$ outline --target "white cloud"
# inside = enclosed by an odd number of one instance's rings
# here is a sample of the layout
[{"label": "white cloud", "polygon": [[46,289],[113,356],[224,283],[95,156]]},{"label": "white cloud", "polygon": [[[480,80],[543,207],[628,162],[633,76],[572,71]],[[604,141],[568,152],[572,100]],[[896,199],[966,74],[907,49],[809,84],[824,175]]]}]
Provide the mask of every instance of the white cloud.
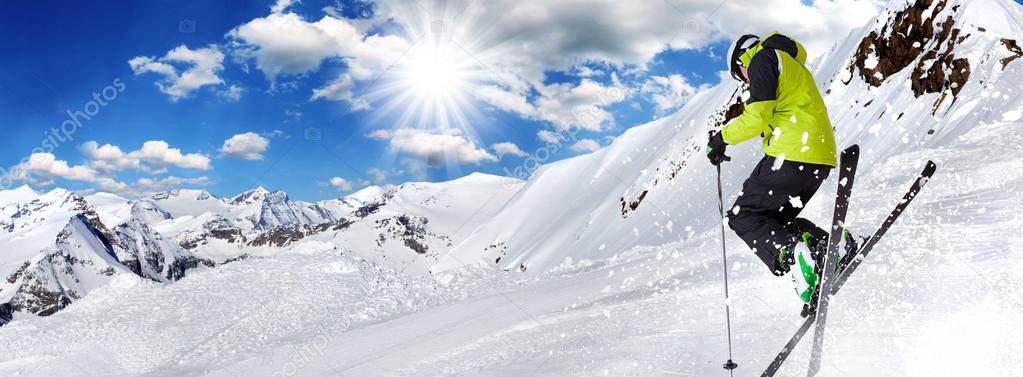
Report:
[{"label": "white cloud", "polygon": [[377,168],[371,168],[367,170],[367,174],[371,180],[377,183],[385,182],[388,178],[388,174],[387,172]]},{"label": "white cloud", "polygon": [[269,139],[270,138],[283,137],[288,138],[285,133],[285,132],[279,129],[275,129],[270,131],[260,133],[260,135],[264,137]]},{"label": "white cloud", "polygon": [[[853,28],[861,26],[876,15],[883,2],[855,0],[815,0],[809,5],[800,0],[777,0],[728,2],[712,1],[626,2],[614,0],[586,0],[566,2],[526,2],[515,0],[489,0],[484,5],[467,0],[457,1],[433,13],[411,11],[404,0],[382,0],[375,11],[377,20],[389,20],[407,26],[413,35],[427,34],[432,19],[445,19],[459,13],[458,25],[449,25],[448,33],[456,40],[476,42],[479,58],[489,65],[513,68],[529,81],[541,80],[543,72],[553,70],[567,71],[583,62],[604,62],[617,67],[628,64],[641,66],[649,63],[656,54],[669,49],[687,49],[703,47],[711,43],[748,33],[765,34],[773,30],[779,30],[805,42],[812,56],[823,54],[830,45],[844,37]],[[487,31],[483,38],[479,34],[479,30]]]},{"label": "white cloud", "polygon": [[135,158],[124,152],[117,146],[109,144],[105,144],[101,146],[95,141],[88,141],[79,146],[79,151],[89,160],[88,165],[99,170],[110,172],[127,169],[139,169],[141,168],[139,159]]},{"label": "white cloud", "polygon": [[352,110],[357,111],[370,109],[369,103],[365,100],[354,98],[355,83],[351,75],[346,73],[340,75],[336,80],[321,88],[314,89],[310,101],[314,100],[323,99],[350,103]]},{"label": "white cloud", "polygon": [[[119,181],[108,173],[127,168],[145,169],[147,167],[135,165],[138,161],[137,152],[123,153],[117,147],[110,145],[97,146],[95,142],[84,143],[81,149],[86,156],[96,158],[88,162],[110,168],[110,171],[102,171],[86,165],[70,165],[66,160],[58,160],[52,153],[35,153],[11,170],[12,174],[11,178],[20,181],[28,181],[40,186],[53,185],[56,178],[93,184],[97,190],[133,197],[145,196],[154,192],[176,188],[183,185],[204,186],[209,184],[209,177],[185,178],[171,176],[160,178],[143,177],[138,179],[133,186]],[[134,163],[123,163],[130,160]]]},{"label": "white cloud", "polygon": [[494,85],[482,85],[474,90],[474,95],[479,99],[499,109],[520,115],[527,118],[537,118],[537,111],[533,104],[529,103],[526,96],[522,93],[507,90]]},{"label": "white cloud", "polygon": [[243,90],[242,88],[236,85],[230,85],[229,87],[222,90],[217,91],[217,95],[222,97],[230,101],[235,102],[240,100]]},{"label": "white cloud", "polygon": [[354,111],[366,110],[370,110],[372,108],[368,101],[366,101],[362,99],[354,99],[351,103],[351,109]]},{"label": "white cloud", "polygon": [[680,74],[673,74],[667,77],[661,76],[651,76],[642,86],[640,91],[645,94],[650,95],[650,100],[654,103],[656,112],[661,114],[678,109],[694,94],[699,90],[688,83],[686,79]]},{"label": "white cloud", "polygon": [[155,167],[149,171],[152,173],[158,173],[166,171],[166,167],[171,166],[175,166],[187,169],[208,170],[212,168],[210,158],[205,155],[197,153],[183,154],[180,149],[170,147],[168,143],[164,141],[159,140],[145,142],[140,150],[131,153],[132,156],[152,164]]},{"label": "white cloud", "polygon": [[370,132],[366,136],[370,138],[377,139],[387,139],[391,138],[392,133],[388,130],[384,129],[379,129]]},{"label": "white cloud", "polygon": [[227,36],[234,39],[237,46],[234,52],[244,58],[255,58],[257,66],[271,81],[281,74],[298,74],[317,69],[322,59],[336,54],[340,44],[353,43],[359,36],[357,31],[343,22],[332,22],[333,18],[324,18],[321,22],[307,23],[299,16],[293,13],[273,13],[263,18],[257,18],[230,31]]},{"label": "white cloud", "polygon": [[589,152],[593,152],[600,149],[600,145],[597,141],[590,139],[581,139],[571,146],[570,145],[570,150],[579,153]]},{"label": "white cloud", "polygon": [[136,181],[136,186],[141,190],[149,192],[158,191],[164,191],[181,187],[185,185],[198,186],[205,186],[209,184],[209,178],[204,176],[195,178],[184,178],[173,176],[169,176],[159,179],[145,178],[141,178]]},{"label": "white cloud", "polygon": [[392,131],[380,130],[374,131],[367,135],[371,138],[383,140],[389,140],[389,148],[396,153],[403,153],[424,160],[429,166],[440,166],[449,161],[461,164],[477,164],[498,161],[497,157],[491,154],[484,149],[477,147],[475,143],[462,136],[460,131],[456,129],[442,130],[435,134],[425,130],[403,128]]},{"label": "white cloud", "polygon": [[[763,35],[777,29],[803,42],[812,57],[824,54],[831,45],[878,13],[879,2],[848,0],[817,0],[808,5],[799,0],[769,0],[755,4],[711,1],[631,3],[612,0],[592,0],[537,3],[512,0],[492,0],[483,5],[469,1],[458,1],[445,7],[424,5],[433,12],[411,11],[402,0],[381,0],[375,12],[377,22],[387,21],[405,26],[411,35],[430,35],[433,20],[445,20],[459,14],[458,23],[446,24],[445,37],[457,41],[487,73],[485,81],[470,89],[473,96],[497,108],[525,118],[552,122],[559,131],[575,126],[599,132],[615,121],[606,108],[629,97],[629,88],[612,81],[589,81],[604,75],[603,71],[590,67],[604,65],[608,72],[616,71],[637,76],[632,82],[643,83],[646,73],[646,68],[659,53],[669,50],[701,48],[748,33]],[[664,109],[679,103],[687,88],[675,86],[657,96],[654,103]],[[567,71],[585,79],[578,84],[547,84],[546,72]],[[723,60],[717,54],[721,69],[726,70]]]},{"label": "white cloud", "polygon": [[129,192],[129,187],[127,184],[117,181],[113,178],[107,177],[98,177],[95,181],[91,182],[97,187],[102,190],[115,193],[120,192]]},{"label": "white cloud", "polygon": [[281,13],[287,9],[290,5],[300,2],[297,0],[277,0],[275,4],[271,8],[271,13]]},{"label": "white cloud", "polygon": [[393,176],[399,176],[404,174],[404,171],[395,169],[390,171],[377,168],[369,168],[367,171],[367,176],[371,179],[373,183],[378,184],[382,184],[389,180]]},{"label": "white cloud", "polygon": [[597,77],[602,76],[606,73],[602,70],[598,69],[593,69],[584,65],[576,67],[575,72],[577,76],[586,78],[591,77]]},{"label": "white cloud", "polygon": [[620,83],[616,74],[612,74],[612,84],[604,85],[588,79],[584,79],[577,85],[565,83],[548,85],[536,88],[542,95],[536,102],[541,119],[549,121],[559,130],[568,130],[573,128],[594,131],[601,131],[607,126],[614,125],[613,115],[605,109],[605,107],[625,100],[631,91]]},{"label": "white cloud", "polygon": [[612,114],[604,108],[623,101],[633,92],[619,81],[617,74],[611,73],[612,82],[607,85],[588,79],[582,79],[579,84],[565,83],[546,84],[538,83],[533,88],[540,94],[531,104],[527,97],[528,90],[517,92],[491,85],[484,85],[474,89],[473,94],[481,100],[499,109],[516,114],[524,118],[551,122],[559,130],[567,130],[573,128],[595,131],[600,131],[615,123]]},{"label": "white cloud", "polygon": [[297,14],[276,12],[262,18],[254,19],[230,31],[227,35],[233,40],[236,54],[243,59],[255,59],[257,67],[271,80],[282,74],[294,75],[316,70],[324,59],[335,57],[344,59],[349,67],[349,73],[356,79],[366,79],[381,71],[388,65],[394,62],[410,44],[398,36],[365,35],[365,30],[360,30],[348,20],[325,16],[316,22],[308,22]]},{"label": "white cloud", "polygon": [[222,154],[233,157],[246,160],[263,160],[263,154],[269,148],[270,142],[267,138],[253,132],[246,132],[248,133],[237,134],[226,140],[220,150]]},{"label": "white cloud", "polygon": [[79,150],[88,161],[87,164],[91,167],[101,171],[110,172],[128,169],[143,170],[153,173],[160,173],[166,171],[167,166],[175,166],[186,169],[209,170],[211,166],[209,157],[198,153],[183,154],[180,149],[170,147],[167,142],[159,140],[145,142],[140,150],[125,153],[120,147],[109,144],[100,145],[94,141],[88,141],[79,146]]},{"label": "white cloud", "polygon": [[[183,44],[169,51],[164,57],[157,59],[153,57],[139,56],[127,61],[136,76],[145,73],[154,73],[164,76],[162,80],[155,82],[160,91],[168,95],[172,101],[187,97],[194,91],[206,85],[215,85],[225,83],[218,75],[223,68],[224,55],[216,45],[192,50]],[[173,63],[190,66],[179,74]]]},{"label": "white cloud", "polygon": [[551,144],[559,144],[564,140],[564,136],[562,134],[548,130],[539,130],[537,134],[538,139],[546,143]]},{"label": "white cloud", "polygon": [[105,191],[122,191],[129,187],[125,184],[117,181],[111,177],[101,176],[98,171],[90,167],[81,165],[73,166],[66,161],[58,160],[52,153],[34,153],[22,163],[13,168],[12,172],[17,173],[11,178],[23,181],[30,181],[38,185],[45,186],[53,184],[55,178],[92,183]]},{"label": "white cloud", "polygon": [[528,154],[520,149],[516,144],[509,142],[502,142],[500,143],[496,143],[491,146],[497,154],[499,158],[503,158],[504,155],[510,155],[520,157],[524,157],[528,155]]},{"label": "white cloud", "polygon": [[401,161],[402,165],[408,173],[413,179],[422,181],[427,179],[427,165],[421,160],[406,158]]},{"label": "white cloud", "polygon": [[[380,76],[421,40],[377,33],[379,26],[397,24],[410,36],[432,35],[436,20],[443,22],[444,39],[458,41],[458,49],[471,56],[470,66],[487,73],[473,79],[466,89],[472,96],[496,108],[528,119],[549,122],[559,131],[575,127],[600,132],[614,125],[614,118],[607,108],[628,99],[634,92],[632,85],[648,84],[646,91],[659,113],[677,107],[689,97],[693,88],[675,75],[646,77],[647,67],[659,53],[669,50],[701,48],[748,33],[762,35],[776,29],[803,42],[811,57],[823,55],[831,45],[878,13],[879,1],[843,0],[816,0],[808,4],[798,0],[767,0],[756,4],[712,1],[631,3],[612,0],[585,0],[569,2],[537,3],[512,0],[493,0],[482,3],[462,0],[446,3],[430,2],[411,8],[405,0],[382,0],[375,4],[372,20],[345,19],[330,15],[308,20],[289,10],[290,0],[275,2],[270,14],[239,25],[227,34],[233,56],[243,62],[252,60],[271,82],[281,75],[300,75],[317,70],[325,59],[341,60],[348,70],[313,90],[309,100],[321,99],[348,102],[353,110],[369,109],[369,104],[355,90],[368,90],[361,81]],[[567,71],[583,79],[577,83],[548,83],[546,72]],[[720,50],[708,54],[725,69]],[[151,71],[158,72],[174,68],[152,63]],[[626,76],[628,85],[621,84],[615,72]],[[444,22],[457,16],[458,23]]]},{"label": "white cloud", "polygon": [[[70,166],[67,161],[59,160],[51,153],[33,153],[27,160],[18,166],[21,172],[34,175],[40,177],[44,180],[48,180],[57,177],[71,180],[91,182],[99,175],[97,171],[87,166]],[[28,178],[23,175],[22,178]]]},{"label": "white cloud", "polygon": [[344,192],[351,191],[353,187],[352,183],[340,177],[334,177],[329,180],[330,186],[336,187],[339,191]]}]

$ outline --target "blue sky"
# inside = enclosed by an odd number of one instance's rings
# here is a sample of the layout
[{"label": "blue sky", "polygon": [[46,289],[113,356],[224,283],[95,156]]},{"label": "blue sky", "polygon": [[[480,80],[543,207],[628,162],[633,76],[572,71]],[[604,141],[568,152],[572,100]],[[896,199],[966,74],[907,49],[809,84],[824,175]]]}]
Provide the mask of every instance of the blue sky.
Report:
[{"label": "blue sky", "polygon": [[[624,129],[674,111],[702,86],[718,83],[729,41],[737,33],[719,19],[743,13],[741,7],[706,4],[631,5],[602,2],[593,8],[556,6],[515,16],[519,2],[493,2],[489,8],[426,2],[217,2],[185,1],[64,2],[12,1],[0,18],[0,28],[11,54],[0,63],[0,115],[5,134],[0,156],[7,188],[26,183],[43,192],[53,187],[106,191],[134,197],[176,187],[205,188],[222,197],[257,186],[288,191],[294,199],[315,200],[336,197],[368,185],[453,179],[475,171],[503,175],[535,166],[534,153],[541,148],[554,152],[541,162],[551,162],[604,146]],[[849,25],[824,32],[792,24],[789,28],[820,46],[848,32]],[[84,112],[67,141],[49,135],[72,117],[69,113]],[[552,142],[551,137],[578,128],[577,139]],[[877,10],[873,5],[856,7],[862,22]],[[637,12],[643,20],[622,20],[613,15]],[[814,9],[814,5],[792,0],[786,6]],[[763,24],[750,31],[762,33],[781,25]]]}]

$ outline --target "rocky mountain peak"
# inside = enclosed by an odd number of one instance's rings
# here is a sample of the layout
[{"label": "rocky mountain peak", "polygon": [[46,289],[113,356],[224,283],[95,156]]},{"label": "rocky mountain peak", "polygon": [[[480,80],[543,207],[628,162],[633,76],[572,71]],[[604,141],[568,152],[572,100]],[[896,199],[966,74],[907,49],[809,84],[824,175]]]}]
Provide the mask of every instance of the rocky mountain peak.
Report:
[{"label": "rocky mountain peak", "polygon": [[230,203],[236,205],[245,204],[249,204],[262,201],[270,194],[270,191],[259,185],[257,188],[246,191],[234,197],[230,201]]},{"label": "rocky mountain peak", "polygon": [[160,207],[154,202],[150,200],[141,200],[134,203],[131,208],[131,214],[132,218],[139,219],[150,224],[173,218],[171,214]]}]

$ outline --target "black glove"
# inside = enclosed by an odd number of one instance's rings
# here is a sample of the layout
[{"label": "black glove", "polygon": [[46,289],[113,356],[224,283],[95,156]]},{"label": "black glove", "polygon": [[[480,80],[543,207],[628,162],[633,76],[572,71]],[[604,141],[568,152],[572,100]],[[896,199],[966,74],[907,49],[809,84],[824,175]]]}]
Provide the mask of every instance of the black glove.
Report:
[{"label": "black glove", "polygon": [[714,132],[712,131],[710,135],[706,150],[707,156],[711,163],[716,166],[720,165],[723,161],[730,161],[730,157],[724,154],[727,146],[722,137],[721,132]]}]

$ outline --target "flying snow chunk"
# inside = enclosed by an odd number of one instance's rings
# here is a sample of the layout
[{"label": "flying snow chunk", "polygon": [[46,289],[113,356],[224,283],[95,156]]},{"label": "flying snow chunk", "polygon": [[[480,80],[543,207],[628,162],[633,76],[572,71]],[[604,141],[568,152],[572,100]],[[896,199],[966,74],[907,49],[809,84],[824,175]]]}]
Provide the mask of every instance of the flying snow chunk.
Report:
[{"label": "flying snow chunk", "polygon": [[785,155],[786,154],[782,153],[776,157],[772,167],[772,171],[776,171],[780,170],[785,161]]},{"label": "flying snow chunk", "polygon": [[790,197],[789,200],[790,203],[793,208],[802,208],[803,204],[800,198],[798,197]]},{"label": "flying snow chunk", "polygon": [[1002,114],[1002,120],[1006,122],[1014,122],[1020,120],[1021,116],[1021,112],[1013,110],[1014,111],[1008,111]]}]

